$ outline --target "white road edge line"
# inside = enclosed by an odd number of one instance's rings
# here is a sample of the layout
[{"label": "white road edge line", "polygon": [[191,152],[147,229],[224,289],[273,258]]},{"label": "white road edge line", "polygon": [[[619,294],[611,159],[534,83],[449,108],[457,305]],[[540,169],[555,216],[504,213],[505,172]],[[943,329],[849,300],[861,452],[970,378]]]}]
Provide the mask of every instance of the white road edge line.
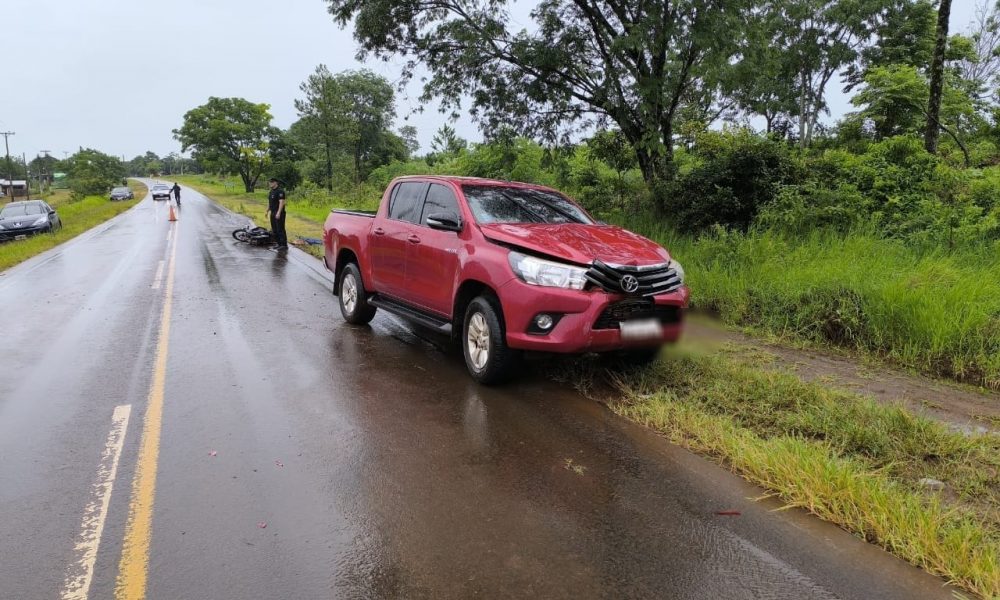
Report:
[{"label": "white road edge line", "polygon": [[131,411],[131,405],[120,405],[115,408],[112,417],[112,426],[98,467],[97,476],[92,489],[92,500],[85,508],[81,526],[81,532],[74,549],[74,560],[69,567],[60,596],[61,600],[87,600],[92,579],[96,559],[109,506],[111,496]]},{"label": "white road edge line", "polygon": [[166,262],[161,260],[158,264],[157,272],[154,278],[154,282],[151,287],[152,289],[156,290],[160,289],[165,263]]}]

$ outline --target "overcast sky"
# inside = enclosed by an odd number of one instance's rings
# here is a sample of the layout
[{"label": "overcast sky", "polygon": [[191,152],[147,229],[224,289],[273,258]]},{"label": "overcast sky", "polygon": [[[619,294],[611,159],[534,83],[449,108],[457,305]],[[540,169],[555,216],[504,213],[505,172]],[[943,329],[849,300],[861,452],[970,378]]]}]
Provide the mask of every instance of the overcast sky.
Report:
[{"label": "overcast sky", "polygon": [[[0,131],[16,131],[9,141],[12,155],[33,157],[44,149],[59,157],[85,146],[128,158],[151,150],[162,156],[181,149],[170,132],[181,125],[184,112],[205,102],[210,96],[235,97],[271,104],[276,126],[286,128],[298,118],[292,101],[301,95],[297,86],[322,62],[334,72],[366,66],[394,83],[399,77],[401,62],[359,64],[355,59],[356,47],[351,32],[338,29],[326,11],[324,0],[175,0],[155,3],[144,0],[4,0],[2,42],[5,52],[3,79],[8,83],[0,94]],[[425,152],[435,131],[448,120],[432,106],[422,114],[409,114],[419,106],[417,84],[406,95],[399,95],[397,127],[406,124],[416,125]],[[953,3],[951,31],[965,30],[977,0],[960,0]],[[527,25],[534,0],[517,1],[513,12],[516,22]],[[460,135],[472,140],[482,139],[473,123],[465,117],[456,126]],[[851,108],[841,94],[831,96],[831,105],[835,118]]]}]

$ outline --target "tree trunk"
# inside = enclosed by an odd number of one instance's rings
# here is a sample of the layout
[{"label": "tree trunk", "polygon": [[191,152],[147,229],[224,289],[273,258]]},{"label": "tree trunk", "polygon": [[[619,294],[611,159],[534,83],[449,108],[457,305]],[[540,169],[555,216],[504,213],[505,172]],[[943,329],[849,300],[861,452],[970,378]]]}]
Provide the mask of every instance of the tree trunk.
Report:
[{"label": "tree trunk", "polygon": [[251,178],[249,172],[242,169],[240,171],[240,176],[243,182],[247,193],[252,193],[254,190],[254,182]]},{"label": "tree trunk", "polygon": [[362,183],[362,177],[361,173],[362,169],[361,160],[361,145],[360,140],[355,146],[354,158],[355,172],[355,177],[356,183]]},{"label": "tree trunk", "polygon": [[938,13],[937,32],[935,48],[931,71],[930,94],[928,108],[928,115],[924,138],[925,148],[930,154],[935,154],[937,150],[940,128],[939,117],[943,86],[943,74],[951,6],[951,0],[941,0]]},{"label": "tree trunk", "polygon": [[806,97],[807,91],[806,77],[803,71],[800,75],[800,85],[801,87],[799,103],[799,144],[800,148],[805,148],[806,142],[806,122],[808,110]]},{"label": "tree trunk", "polygon": [[654,206],[658,212],[663,212],[667,203],[667,185],[673,180],[673,173],[672,152],[662,154],[650,152],[644,149],[637,149],[636,152],[641,172],[654,201]]},{"label": "tree trunk", "polygon": [[332,192],[332,167],[331,148],[331,144],[329,140],[327,140],[325,145],[326,155],[326,163],[327,185],[327,189]]}]

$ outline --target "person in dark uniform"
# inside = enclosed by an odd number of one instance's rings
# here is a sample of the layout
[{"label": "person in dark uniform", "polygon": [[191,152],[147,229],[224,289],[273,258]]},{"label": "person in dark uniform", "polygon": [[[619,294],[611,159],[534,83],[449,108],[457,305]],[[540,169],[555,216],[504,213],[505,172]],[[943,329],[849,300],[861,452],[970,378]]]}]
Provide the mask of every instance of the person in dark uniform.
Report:
[{"label": "person in dark uniform", "polygon": [[174,193],[176,204],[180,207],[180,200],[181,188],[178,183],[175,182],[173,186],[172,191]]},{"label": "person in dark uniform", "polygon": [[285,228],[286,207],[286,195],[284,190],[279,185],[280,181],[272,177],[269,181],[270,192],[268,198],[268,211],[270,218],[270,224],[279,250],[288,250],[287,239]]}]

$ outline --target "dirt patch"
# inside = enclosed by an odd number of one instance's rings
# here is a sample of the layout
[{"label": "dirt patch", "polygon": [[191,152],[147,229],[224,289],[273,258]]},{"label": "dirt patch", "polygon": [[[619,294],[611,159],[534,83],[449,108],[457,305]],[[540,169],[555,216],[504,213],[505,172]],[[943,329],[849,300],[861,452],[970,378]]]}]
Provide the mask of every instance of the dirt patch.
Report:
[{"label": "dirt patch", "polygon": [[753,355],[762,368],[777,369],[792,372],[805,381],[816,382],[830,387],[873,397],[877,401],[889,404],[901,404],[913,412],[942,421],[965,432],[1000,431],[1000,394],[969,386],[916,375],[881,365],[867,364],[856,357],[838,354],[834,351],[793,348],[773,344],[729,329],[707,317],[695,316],[688,321],[683,344],[694,347],[704,347],[710,350],[724,350],[745,355]]}]

